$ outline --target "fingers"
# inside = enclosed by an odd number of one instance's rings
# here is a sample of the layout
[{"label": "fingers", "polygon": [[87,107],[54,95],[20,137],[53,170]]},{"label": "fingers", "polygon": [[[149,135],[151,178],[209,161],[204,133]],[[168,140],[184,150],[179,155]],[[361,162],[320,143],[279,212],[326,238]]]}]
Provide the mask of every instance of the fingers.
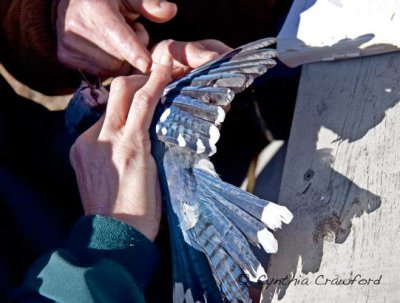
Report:
[{"label": "fingers", "polygon": [[222,42],[218,40],[212,39],[208,39],[204,40],[198,41],[202,46],[209,50],[215,51],[216,52],[220,55],[221,55],[230,51],[233,50],[233,49]]},{"label": "fingers", "polygon": [[165,53],[169,53],[174,60],[185,66],[196,67],[218,56],[218,53],[213,51],[209,51],[200,44],[196,42],[184,42],[172,40],[164,40],[154,47],[152,54],[153,61],[159,58]]},{"label": "fingers", "polygon": [[171,81],[172,61],[169,55],[164,55],[158,63],[154,63],[152,72],[146,84],[136,92],[132,102],[126,124],[126,131],[128,140],[134,140],[133,136],[139,134],[148,136],[148,133],[154,113],[155,108],[165,87]]},{"label": "fingers", "polygon": [[162,0],[130,0],[128,1],[124,1],[128,3],[130,11],[134,11],[139,13],[149,20],[154,22],[161,23],[166,22],[170,20],[175,16],[177,12],[177,4]]},{"label": "fingers", "polygon": [[132,101],[134,95],[137,90],[145,84],[148,78],[147,76],[134,75],[134,76],[116,78],[112,81],[110,90],[110,94],[105,115],[104,122],[102,129],[100,133],[100,137],[106,138],[110,135],[115,135],[125,125],[128,114]]},{"label": "fingers", "polygon": [[134,23],[129,22],[128,23],[134,31],[136,34],[142,45],[146,46],[147,47],[149,43],[150,38],[148,33],[145,28],[141,23],[137,22],[132,22]]},{"label": "fingers", "polygon": [[117,1],[101,0],[97,1],[95,6],[92,1],[72,0],[60,0],[57,12],[57,26],[58,55],[61,62],[70,67],[74,68],[78,67],[88,72],[98,75],[119,75],[127,72],[125,61],[142,72],[147,73],[151,66],[151,56],[146,47],[149,41],[149,36],[143,25],[133,22],[141,15],[154,22],[166,22],[175,16],[177,9],[175,4],[162,0],[121,0]]},{"label": "fingers", "polygon": [[184,74],[190,70],[206,63],[231,50],[232,49],[219,41],[215,40],[203,40],[195,42],[184,42],[172,40],[164,40],[152,48],[152,57],[153,61],[157,61],[163,54],[168,53],[173,59],[174,64],[173,69],[173,77],[175,78]]},{"label": "fingers", "polygon": [[[190,42],[185,44],[184,51],[184,55],[183,59],[186,59],[186,62],[182,61],[192,68],[195,68],[204,64],[216,58],[232,49],[223,43],[217,40],[213,40],[209,39],[210,40],[203,40],[195,42]],[[182,46],[179,47],[182,48]]]},{"label": "fingers", "polygon": [[[122,74],[120,75],[126,74],[130,71],[131,67],[123,61],[109,54],[83,38],[71,33],[69,33],[64,35],[63,42],[58,45],[57,55],[60,62],[70,68],[79,69],[94,75],[103,76],[115,75]],[[90,54],[90,60],[88,60],[88,54]]]},{"label": "fingers", "polygon": [[151,64],[151,60],[149,51],[146,48],[141,42],[145,29],[141,26],[141,34],[142,38],[139,37],[137,33],[127,24],[125,20],[121,20],[116,18],[112,19],[105,19],[104,25],[104,39],[116,49],[118,57],[127,61],[142,72],[145,73],[149,71]]},{"label": "fingers", "polygon": [[193,68],[197,67],[210,61],[217,58],[219,56],[218,52],[205,48],[202,44],[197,42],[192,42],[194,43],[188,43],[184,49],[184,58],[187,59],[185,63],[189,66]]},{"label": "fingers", "polygon": [[216,58],[220,55],[232,49],[217,40],[205,40],[194,42],[184,42],[172,40],[164,40],[155,46],[152,51],[152,57],[154,61],[161,57],[161,55],[165,53],[169,53],[174,60],[185,66],[192,68],[194,68],[206,63],[211,60]]},{"label": "fingers", "polygon": [[155,108],[166,85],[171,81],[172,60],[168,55],[163,57],[159,63],[154,63],[152,72],[150,77],[136,75],[128,77],[121,77],[114,79],[111,85],[109,98],[104,120],[94,125],[88,135],[92,137],[99,132],[98,140],[102,141],[113,141],[119,138],[123,138],[120,145],[121,150],[130,152],[134,151],[141,152],[142,155],[149,154],[151,148],[149,130],[154,113]]},{"label": "fingers", "polygon": [[143,72],[147,72],[150,68],[151,64],[151,59],[149,51],[146,48],[149,38],[147,32],[144,27],[140,24],[133,22],[135,11],[130,12],[126,11],[122,12],[117,2],[104,0],[98,1],[93,5],[92,1],[70,0],[62,0],[58,6],[57,17],[57,39],[58,55],[61,59],[60,61],[70,67],[76,68],[77,64],[84,64],[80,68],[95,74],[111,74],[115,75],[122,74],[121,68],[127,66],[122,62],[126,61],[131,65]]}]

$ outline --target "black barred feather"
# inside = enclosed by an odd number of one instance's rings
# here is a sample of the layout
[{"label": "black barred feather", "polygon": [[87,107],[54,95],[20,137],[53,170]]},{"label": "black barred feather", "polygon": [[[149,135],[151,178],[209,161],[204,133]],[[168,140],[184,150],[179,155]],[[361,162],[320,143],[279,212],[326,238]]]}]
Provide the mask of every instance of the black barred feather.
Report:
[{"label": "black barred feather", "polygon": [[233,245],[238,249],[230,250],[228,251],[233,260],[244,270],[246,270],[254,277],[258,276],[263,269],[262,275],[266,273],[259,261],[251,250],[250,246],[243,233],[236,224],[223,214],[217,207],[218,201],[214,201],[211,199],[203,199],[199,202],[201,203],[202,212],[208,222],[213,222],[213,226],[215,227],[215,233],[221,241],[222,245],[226,251]]},{"label": "black barred feather", "polygon": [[220,287],[224,296],[230,302],[249,302],[250,300],[248,290],[240,285],[238,282],[241,274],[243,273],[239,266],[234,262],[229,254],[223,246],[222,241],[213,225],[202,218],[200,218],[199,224],[189,231],[193,238],[197,240],[208,260],[211,266],[212,272]]}]

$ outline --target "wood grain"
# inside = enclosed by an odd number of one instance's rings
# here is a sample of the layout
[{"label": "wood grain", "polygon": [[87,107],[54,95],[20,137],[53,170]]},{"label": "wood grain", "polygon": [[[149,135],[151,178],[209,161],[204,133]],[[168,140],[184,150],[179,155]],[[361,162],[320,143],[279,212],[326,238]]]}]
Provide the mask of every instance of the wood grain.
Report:
[{"label": "wood grain", "polygon": [[[280,202],[293,211],[295,217],[292,223],[276,234],[279,244],[279,252],[270,259],[268,283],[276,283],[269,286],[264,281],[263,302],[398,302],[400,295],[400,279],[398,273],[400,266],[400,161],[400,53],[391,54],[327,63],[316,63],[304,65],[280,192]],[[357,278],[351,285],[334,285],[341,279],[350,284],[352,278]],[[287,276],[295,279],[288,286],[288,280],[277,281]]]}]

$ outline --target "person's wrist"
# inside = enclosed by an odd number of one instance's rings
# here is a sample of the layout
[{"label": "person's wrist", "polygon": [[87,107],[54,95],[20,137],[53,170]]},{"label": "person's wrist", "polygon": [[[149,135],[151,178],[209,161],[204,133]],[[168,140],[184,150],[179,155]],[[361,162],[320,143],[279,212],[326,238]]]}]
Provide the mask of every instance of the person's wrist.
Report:
[{"label": "person's wrist", "polygon": [[100,209],[99,208],[95,209],[89,209],[85,208],[85,216],[100,215],[116,219],[132,227],[138,231],[151,241],[154,241],[158,233],[159,227],[159,220],[153,219],[149,216],[143,215],[137,215],[131,214]]},{"label": "person's wrist", "polygon": [[128,225],[134,228],[142,234],[151,241],[153,242],[155,239],[158,233],[159,227],[159,222],[156,221],[158,220],[153,220],[150,218],[146,216],[137,216],[126,214],[116,213],[118,214],[109,214],[108,216],[123,222]]}]

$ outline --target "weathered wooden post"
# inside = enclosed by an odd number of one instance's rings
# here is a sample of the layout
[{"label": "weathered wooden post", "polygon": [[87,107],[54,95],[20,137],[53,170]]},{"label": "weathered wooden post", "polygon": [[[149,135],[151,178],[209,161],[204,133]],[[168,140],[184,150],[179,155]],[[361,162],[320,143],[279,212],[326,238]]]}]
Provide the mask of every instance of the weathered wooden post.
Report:
[{"label": "weathered wooden post", "polygon": [[[279,242],[279,253],[271,257],[268,272],[268,280],[264,281],[263,302],[400,302],[400,278],[398,273],[400,266],[400,144],[400,54],[396,52],[382,55],[363,57],[362,55],[390,51],[397,48],[400,35],[399,21],[396,14],[400,12],[400,1],[321,0],[320,1],[294,1],[293,9],[302,10],[310,8],[294,33],[295,43],[290,45],[288,30],[284,28],[281,36],[286,54],[281,58],[293,65],[300,63],[347,57],[362,56],[356,59],[305,64],[303,68],[294,118],[283,175],[279,201],[291,209],[295,216],[292,223],[276,234]],[[350,34],[343,32],[350,40],[343,39],[330,33],[318,46],[308,43],[302,27],[302,22],[318,14],[318,22],[322,22],[321,14],[328,14],[341,9],[334,14],[346,16],[349,22],[353,17],[353,24],[343,24],[349,27]],[[315,31],[323,31],[330,26],[322,23],[314,25]],[[288,18],[295,24],[297,12],[292,11]],[[363,18],[370,18],[370,22],[379,27],[369,27]],[[370,45],[365,49],[362,45],[367,39]],[[387,26],[386,31],[381,29],[379,24]],[[345,19],[336,19],[338,23]]]}]

